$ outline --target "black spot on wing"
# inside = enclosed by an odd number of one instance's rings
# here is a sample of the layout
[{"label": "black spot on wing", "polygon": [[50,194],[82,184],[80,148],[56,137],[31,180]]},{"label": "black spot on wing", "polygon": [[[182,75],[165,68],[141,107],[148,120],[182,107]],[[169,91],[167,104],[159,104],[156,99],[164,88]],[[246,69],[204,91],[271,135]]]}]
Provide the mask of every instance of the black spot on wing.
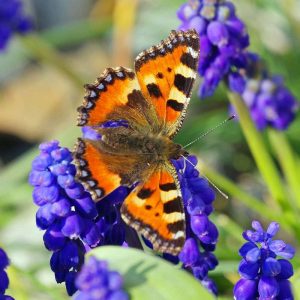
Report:
[{"label": "black spot on wing", "polygon": [[137,196],[141,199],[146,199],[150,197],[154,192],[154,190],[148,189],[142,189],[138,192]]},{"label": "black spot on wing", "polygon": [[179,103],[177,100],[169,99],[167,102],[167,106],[172,108],[173,110],[178,111],[182,111],[184,109],[184,105],[183,103]]},{"label": "black spot on wing", "polygon": [[173,243],[176,248],[178,247],[182,248],[185,242],[185,238],[184,237],[180,237],[178,238],[173,240]]},{"label": "black spot on wing", "polygon": [[163,209],[164,213],[169,214],[175,212],[180,212],[181,210],[181,197],[177,197],[173,199],[165,203],[164,202]]},{"label": "black spot on wing", "polygon": [[178,90],[182,92],[188,97],[190,96],[191,89],[194,81],[194,78],[186,77],[180,74],[176,74],[175,77],[174,84]]},{"label": "black spot on wing", "polygon": [[159,78],[162,79],[164,77],[162,73],[160,72],[159,72],[155,75]]},{"label": "black spot on wing", "polygon": [[145,101],[145,100],[140,90],[138,90],[134,89],[132,92],[127,95],[128,103],[127,105],[131,107],[136,107],[137,103],[144,103]]},{"label": "black spot on wing", "polygon": [[183,53],[180,59],[181,63],[194,70],[197,68],[197,59],[193,58],[193,56],[189,53]]},{"label": "black spot on wing", "polygon": [[162,94],[160,90],[158,85],[154,83],[150,83],[152,84],[148,84],[147,87],[148,93],[149,91],[150,96],[154,96],[154,97],[158,98],[162,96]]},{"label": "black spot on wing", "polygon": [[175,233],[179,231],[185,230],[184,229],[184,220],[178,220],[178,221],[168,224],[167,227],[170,232]]},{"label": "black spot on wing", "polygon": [[174,182],[170,183],[160,184],[159,186],[162,191],[166,191],[175,190],[177,189],[177,187],[175,183],[176,182]]}]

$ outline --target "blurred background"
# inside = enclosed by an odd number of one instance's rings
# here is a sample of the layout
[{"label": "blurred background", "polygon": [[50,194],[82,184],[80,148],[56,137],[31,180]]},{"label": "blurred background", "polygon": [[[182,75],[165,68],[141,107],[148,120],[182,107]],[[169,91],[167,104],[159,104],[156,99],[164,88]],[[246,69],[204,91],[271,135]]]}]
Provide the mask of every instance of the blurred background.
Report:
[{"label": "blurred background", "polygon": [[[156,44],[180,24],[175,14],[183,0],[50,0],[23,0],[25,13],[33,18],[34,30],[26,36],[14,36],[4,50],[0,50],[0,246],[6,249],[13,264],[9,274],[13,278],[10,295],[18,299],[67,299],[65,288],[57,285],[49,266],[50,253],[43,246],[42,233],[35,226],[36,207],[32,204],[31,188],[26,182],[33,158],[38,152],[38,143],[56,138],[64,146],[72,148],[77,136],[81,134],[76,125],[76,108],[81,102],[84,94],[83,83],[92,83],[105,67],[121,65],[132,68],[135,56],[142,50]],[[300,98],[300,2],[296,0],[250,1],[234,1],[239,16],[247,25],[251,39],[251,50],[260,54],[268,63],[271,71],[285,76],[286,84],[298,99]],[[239,185],[246,193],[267,201],[266,188],[259,175],[238,123],[232,121],[193,145],[189,151],[199,156],[202,163]],[[216,255],[223,260],[237,261],[237,251],[241,244],[241,228],[248,228],[251,220],[264,217],[257,215],[241,203],[237,197],[226,199],[218,193],[215,208],[214,220],[220,229],[220,242]],[[228,113],[228,102],[225,90],[220,87],[214,96],[203,101],[198,98],[195,90],[184,125],[176,139],[180,144],[186,144],[227,117]],[[289,127],[287,135],[296,153],[300,154],[300,118]],[[232,280],[238,277],[229,269],[225,281],[219,280],[219,289],[231,294]],[[286,234],[284,239],[293,244],[293,240]],[[221,271],[226,273],[226,264]],[[221,276],[216,270],[215,277]]]}]

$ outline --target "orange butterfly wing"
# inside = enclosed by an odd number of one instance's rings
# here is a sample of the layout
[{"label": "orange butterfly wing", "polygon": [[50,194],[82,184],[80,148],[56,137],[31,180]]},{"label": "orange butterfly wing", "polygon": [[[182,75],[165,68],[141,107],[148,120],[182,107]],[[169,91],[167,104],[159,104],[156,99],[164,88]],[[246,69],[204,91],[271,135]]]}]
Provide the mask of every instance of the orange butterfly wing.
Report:
[{"label": "orange butterfly wing", "polygon": [[131,127],[139,131],[145,130],[145,128],[151,129],[151,124],[155,123],[156,117],[154,110],[148,102],[144,98],[142,94],[135,74],[132,70],[122,67],[116,68],[107,68],[96,81],[94,84],[89,84],[85,85],[86,93],[83,103],[78,109],[79,112],[77,122],[79,126],[92,126],[96,127],[103,124],[108,121],[127,120]]},{"label": "orange butterfly wing", "polygon": [[195,30],[190,30],[185,32],[181,31],[172,31],[168,38],[163,41],[159,44],[148,49],[139,54],[135,62],[135,69],[141,90],[146,99],[155,107],[158,118],[167,135],[171,137],[177,132],[183,120],[187,106],[189,102],[194,81],[195,81],[199,56],[199,37]]},{"label": "orange butterfly wing", "polygon": [[121,208],[122,217],[125,222],[150,240],[153,245],[155,251],[166,252],[176,255],[180,252],[185,240],[185,218],[184,209],[182,203],[181,194],[175,168],[170,163],[165,166],[153,172],[149,179],[143,184],[138,185],[129,195],[125,200]]},{"label": "orange butterfly wing", "polygon": [[78,139],[74,152],[74,160],[77,170],[77,178],[81,181],[84,186],[91,194],[92,198],[96,201],[102,198],[110,193],[121,185],[121,181],[122,179],[120,175],[110,170],[108,162],[111,157],[100,151],[93,142],[88,140]]}]

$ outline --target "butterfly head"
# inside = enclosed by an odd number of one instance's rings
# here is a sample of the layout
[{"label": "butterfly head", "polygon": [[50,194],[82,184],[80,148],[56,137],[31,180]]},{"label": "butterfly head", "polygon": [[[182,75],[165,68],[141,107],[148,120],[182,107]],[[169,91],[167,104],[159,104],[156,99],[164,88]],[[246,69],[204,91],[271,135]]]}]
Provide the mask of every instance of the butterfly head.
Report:
[{"label": "butterfly head", "polygon": [[170,148],[169,151],[169,158],[172,159],[178,159],[183,156],[185,157],[189,155],[189,153],[179,144],[173,143]]}]

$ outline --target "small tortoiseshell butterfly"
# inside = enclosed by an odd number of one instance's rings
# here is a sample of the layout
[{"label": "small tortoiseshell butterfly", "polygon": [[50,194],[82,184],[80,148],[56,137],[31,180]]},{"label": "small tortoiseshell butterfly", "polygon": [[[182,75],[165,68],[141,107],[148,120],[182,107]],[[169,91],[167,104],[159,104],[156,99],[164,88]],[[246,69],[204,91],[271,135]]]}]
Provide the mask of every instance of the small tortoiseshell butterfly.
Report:
[{"label": "small tortoiseshell butterfly", "polygon": [[[180,187],[176,171],[170,160],[188,155],[186,151],[172,140],[182,124],[190,98],[192,89],[196,76],[199,54],[199,37],[195,30],[184,31],[172,31],[167,39],[143,52],[138,55],[135,61],[135,72],[124,67],[112,68],[107,68],[94,84],[86,85],[86,95],[82,105],[78,109],[79,114],[78,121],[79,126],[91,126],[101,134],[101,140],[78,139],[74,155],[78,178],[90,193],[95,201],[99,201],[121,185],[128,186],[138,183],[122,204],[121,214],[124,221],[151,241],[155,250],[176,255],[181,251],[185,241],[185,216]],[[123,126],[109,127],[104,125],[109,121],[121,121]]]}]

